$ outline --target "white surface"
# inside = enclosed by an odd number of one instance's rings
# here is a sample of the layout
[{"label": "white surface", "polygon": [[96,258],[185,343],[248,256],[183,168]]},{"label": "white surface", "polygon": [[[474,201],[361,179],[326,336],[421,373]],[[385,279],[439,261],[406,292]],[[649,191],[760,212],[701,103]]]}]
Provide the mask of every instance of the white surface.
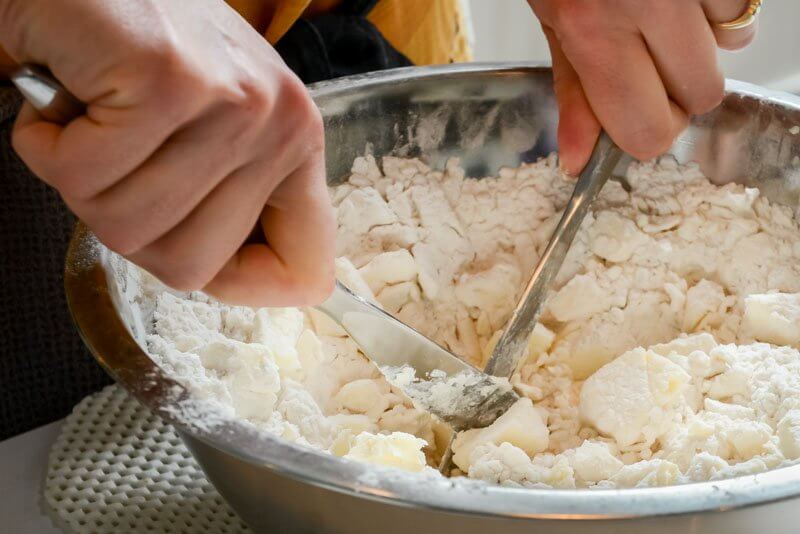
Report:
[{"label": "white surface", "polygon": [[0,442],[0,496],[0,516],[3,526],[0,530],[17,534],[56,534],[60,532],[42,510],[41,505],[42,496],[41,488],[47,468],[49,450],[59,433],[63,421],[58,421],[10,439]]},{"label": "white surface", "polygon": [[[755,42],[743,52],[720,52],[723,67],[727,77],[750,82],[781,90],[800,91],[800,63],[796,51],[800,49],[800,31],[796,31],[800,18],[800,2],[793,0],[778,0],[766,3],[760,17],[760,32]],[[524,0],[470,0],[476,42],[475,51],[476,61],[509,61],[516,60],[549,61],[549,52],[537,20]]]}]

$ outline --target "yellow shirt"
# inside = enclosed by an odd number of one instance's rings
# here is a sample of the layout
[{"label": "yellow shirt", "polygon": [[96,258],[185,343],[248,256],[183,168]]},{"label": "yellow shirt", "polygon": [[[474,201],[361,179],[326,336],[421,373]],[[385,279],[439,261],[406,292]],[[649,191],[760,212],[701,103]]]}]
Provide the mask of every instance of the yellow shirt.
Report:
[{"label": "yellow shirt", "polygon": [[[390,44],[417,65],[424,65],[468,61],[472,58],[460,0],[380,0],[367,17],[375,25]],[[324,12],[336,6],[338,0],[228,0],[229,4],[241,14],[273,44],[277,42],[302,15]]]}]

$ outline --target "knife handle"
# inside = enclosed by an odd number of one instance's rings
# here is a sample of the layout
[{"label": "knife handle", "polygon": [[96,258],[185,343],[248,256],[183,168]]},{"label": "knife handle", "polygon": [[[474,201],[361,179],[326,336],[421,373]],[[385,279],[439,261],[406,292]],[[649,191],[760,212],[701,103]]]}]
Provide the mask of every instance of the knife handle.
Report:
[{"label": "knife handle", "polygon": [[86,106],[63,86],[52,74],[47,68],[32,64],[24,64],[11,74],[11,80],[33,107],[48,121],[59,124],[66,124],[76,118],[85,114]]}]

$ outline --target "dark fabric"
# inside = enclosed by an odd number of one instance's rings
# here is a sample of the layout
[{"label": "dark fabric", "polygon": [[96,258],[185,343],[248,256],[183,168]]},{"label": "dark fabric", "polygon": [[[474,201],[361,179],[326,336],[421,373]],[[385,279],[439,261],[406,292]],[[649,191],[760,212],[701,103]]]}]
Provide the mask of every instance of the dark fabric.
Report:
[{"label": "dark fabric", "polygon": [[72,323],[66,306],[62,274],[67,243],[75,220],[55,191],[33,176],[14,153],[10,145],[10,133],[21,99],[16,91],[8,87],[0,87],[0,252],[0,440],[66,416],[81,398],[111,381],[85,348]]},{"label": "dark fabric", "polygon": [[363,16],[367,16],[377,3],[380,0],[344,0],[336,9],[336,13]]},{"label": "dark fabric", "polygon": [[290,68],[299,76],[305,84],[344,76],[397,67],[411,66],[409,59],[392,47],[375,26],[364,17],[376,2],[367,0],[345,3],[339,11],[299,20],[276,44],[276,49]]}]

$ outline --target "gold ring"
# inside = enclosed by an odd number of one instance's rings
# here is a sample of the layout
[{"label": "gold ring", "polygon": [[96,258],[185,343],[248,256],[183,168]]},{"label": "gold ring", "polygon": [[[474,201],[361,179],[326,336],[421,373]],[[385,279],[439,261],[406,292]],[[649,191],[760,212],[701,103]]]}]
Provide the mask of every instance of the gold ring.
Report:
[{"label": "gold ring", "polygon": [[718,29],[725,30],[736,30],[745,28],[753,24],[762,6],[762,0],[750,0],[748,6],[742,15],[731,21],[722,23],[718,23],[715,25]]}]

